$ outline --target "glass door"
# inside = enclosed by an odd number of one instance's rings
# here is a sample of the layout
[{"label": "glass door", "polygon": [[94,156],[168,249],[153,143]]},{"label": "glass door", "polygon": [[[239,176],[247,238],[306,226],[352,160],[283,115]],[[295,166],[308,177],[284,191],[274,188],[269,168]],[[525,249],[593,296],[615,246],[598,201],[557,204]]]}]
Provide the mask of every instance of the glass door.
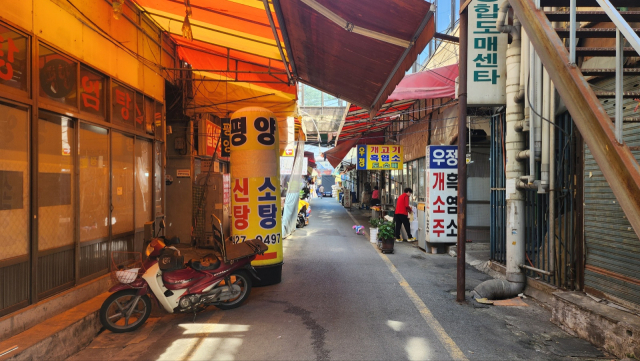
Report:
[{"label": "glass door", "polygon": [[38,243],[37,288],[38,297],[42,298],[60,291],[73,285],[75,278],[75,167],[72,151],[76,149],[75,142],[75,126],[74,119],[40,110],[38,124],[38,187],[37,191],[38,203]]},{"label": "glass door", "polygon": [[110,205],[109,196],[109,130],[89,124],[81,123],[79,129],[79,205],[80,211],[79,215],[80,249],[80,274],[81,282],[85,279],[98,276],[107,272],[109,264],[108,246],[109,232],[109,209]]},{"label": "glass door", "polygon": [[28,304],[30,279],[30,264],[29,260],[30,238],[30,210],[29,153],[28,149],[29,143],[29,113],[27,109],[17,107],[0,102],[0,228],[3,234],[3,244],[0,253],[0,296],[0,316]]},{"label": "glass door", "polygon": [[111,197],[111,232],[112,236],[111,247],[111,251],[133,251],[134,225],[134,138],[118,132],[113,132],[111,141],[112,149],[112,174]]}]

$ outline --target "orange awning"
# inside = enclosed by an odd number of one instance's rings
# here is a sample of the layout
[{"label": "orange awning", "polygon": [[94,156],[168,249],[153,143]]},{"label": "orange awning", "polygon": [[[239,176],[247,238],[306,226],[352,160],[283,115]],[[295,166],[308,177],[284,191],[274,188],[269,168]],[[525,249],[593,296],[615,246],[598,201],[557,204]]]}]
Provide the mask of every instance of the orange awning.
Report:
[{"label": "orange awning", "polygon": [[[268,12],[262,0],[135,0],[144,12],[176,41],[180,58],[190,64],[194,70],[196,95],[191,108],[198,112],[213,112],[223,115],[249,104],[270,107],[280,117],[291,115],[295,111],[296,88],[293,84],[297,80],[358,105],[374,114],[385,101],[434,34],[432,5],[422,0],[270,0]],[[189,3],[190,12],[189,21],[193,41],[183,37],[186,10]]]}]

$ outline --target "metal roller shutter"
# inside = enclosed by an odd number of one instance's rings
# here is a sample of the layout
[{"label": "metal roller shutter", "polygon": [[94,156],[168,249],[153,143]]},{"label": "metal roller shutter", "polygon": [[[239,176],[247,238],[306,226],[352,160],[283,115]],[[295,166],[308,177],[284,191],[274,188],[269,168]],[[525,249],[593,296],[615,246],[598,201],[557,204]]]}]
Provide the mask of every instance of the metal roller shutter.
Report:
[{"label": "metal roller shutter", "polygon": [[[584,227],[586,256],[585,277],[585,287],[587,292],[596,293],[600,292],[617,299],[640,305],[640,241],[636,235],[588,148],[585,145],[585,158]],[[630,146],[640,146],[640,123],[625,123],[624,128],[624,141]],[[640,87],[640,77],[625,78],[625,91],[637,91]],[[638,103],[628,98],[625,102],[625,117],[638,117],[639,115],[634,109]],[[614,79],[609,79],[598,83],[593,87],[602,90],[614,90]],[[608,114],[613,117],[613,99],[603,99],[602,103]],[[640,160],[640,152],[634,152],[636,160]]]}]

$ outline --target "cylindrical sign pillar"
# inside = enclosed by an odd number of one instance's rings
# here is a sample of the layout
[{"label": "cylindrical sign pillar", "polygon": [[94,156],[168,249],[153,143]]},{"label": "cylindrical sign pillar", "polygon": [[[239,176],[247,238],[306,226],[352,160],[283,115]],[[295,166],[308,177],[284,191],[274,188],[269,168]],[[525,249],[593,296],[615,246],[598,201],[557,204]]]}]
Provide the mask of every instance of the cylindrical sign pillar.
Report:
[{"label": "cylindrical sign pillar", "polygon": [[248,107],[237,111],[231,116],[230,125],[231,155],[230,154],[231,170],[232,225],[232,239],[234,243],[242,242],[248,239],[260,239],[270,248],[264,255],[259,255],[252,263],[262,281],[253,281],[258,285],[268,285],[280,282],[283,262],[283,248],[281,234],[281,204],[279,170],[279,139],[276,116],[270,111],[260,107]]}]

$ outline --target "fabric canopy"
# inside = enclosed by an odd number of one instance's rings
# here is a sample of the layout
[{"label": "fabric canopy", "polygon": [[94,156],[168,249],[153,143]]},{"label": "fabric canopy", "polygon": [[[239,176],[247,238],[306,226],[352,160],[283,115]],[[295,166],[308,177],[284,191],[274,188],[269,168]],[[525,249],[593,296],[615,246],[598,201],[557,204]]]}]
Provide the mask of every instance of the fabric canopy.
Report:
[{"label": "fabric canopy", "polygon": [[193,70],[193,88],[194,98],[187,103],[186,110],[188,116],[197,113],[213,113],[221,117],[227,117],[230,113],[247,106],[261,106],[272,110],[280,120],[294,114],[297,94],[295,85],[290,85],[282,59],[262,1],[252,0],[190,0],[192,14],[189,18],[193,40],[184,38],[182,29],[186,12],[185,2],[181,0],[134,0],[175,41],[179,58],[189,64]]},{"label": "fabric canopy", "polygon": [[343,142],[339,145],[325,152],[324,153],[325,157],[334,168],[337,168],[338,166],[353,147],[358,144],[359,139],[357,138],[355,139],[351,139]]},{"label": "fabric canopy", "polygon": [[288,41],[286,45],[290,52],[291,64],[300,81],[325,92],[353,103],[375,114],[434,35],[435,28],[431,3],[421,0],[273,0],[274,6],[280,17],[280,26]]},{"label": "fabric canopy", "polygon": [[457,64],[447,66],[433,69],[407,75],[404,78],[398,85],[392,94],[387,99],[391,100],[424,99],[445,98],[451,98],[455,97],[455,82],[459,72]]},{"label": "fabric canopy", "polygon": [[351,103],[338,137],[337,144],[347,140],[362,136],[365,138],[373,137],[369,133],[383,130],[390,125],[393,119],[397,117],[408,109],[414,104],[415,100],[403,100],[399,101],[387,101],[377,113],[375,117],[370,118],[369,111]]}]

